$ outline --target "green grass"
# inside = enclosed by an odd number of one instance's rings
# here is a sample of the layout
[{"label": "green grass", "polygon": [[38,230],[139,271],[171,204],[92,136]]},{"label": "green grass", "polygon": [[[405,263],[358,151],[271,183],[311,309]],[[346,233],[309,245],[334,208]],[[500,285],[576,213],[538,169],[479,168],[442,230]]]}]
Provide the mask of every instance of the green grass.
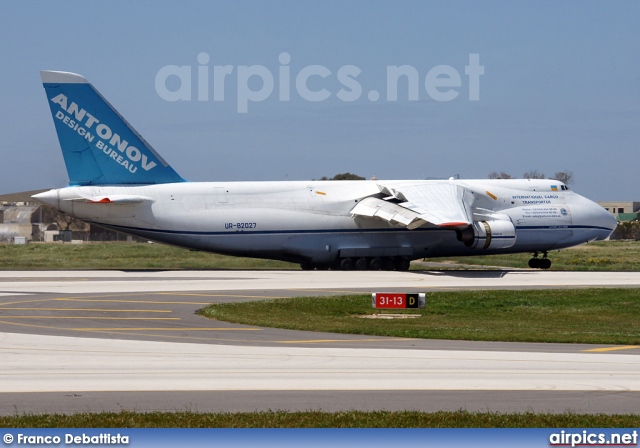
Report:
[{"label": "green grass", "polygon": [[58,269],[180,269],[300,269],[297,264],[267,260],[219,255],[204,252],[190,251],[186,249],[160,244],[138,243],[117,243],[93,243],[76,245],[68,243],[32,243],[25,245],[14,245],[4,244],[0,245],[0,270]]},{"label": "green grass", "polygon": [[420,313],[422,317],[411,319],[363,319],[358,316],[377,312],[371,306],[371,295],[276,299],[274,300],[210,305],[198,312],[213,319],[250,325],[300,330],[413,338],[467,340],[606,344],[640,344],[640,289],[563,289],[562,290],[433,292],[427,294],[427,305],[425,310],[405,312]]},{"label": "green grass", "polygon": [[[640,270],[640,241],[621,240],[623,241],[605,241],[595,242],[559,251],[549,252],[549,257],[552,261],[552,270],[581,270],[614,271],[635,271]],[[466,257],[447,257],[426,259],[426,261],[441,262],[449,261],[462,264],[524,268],[528,268],[528,261],[531,257],[530,253],[512,254]]]},{"label": "green grass", "polygon": [[[55,243],[31,243],[26,245],[0,244],[0,269],[9,270],[48,269],[300,269],[298,264],[248,258],[226,256],[195,251],[159,244],[135,243],[91,243],[78,245]],[[553,261],[552,270],[599,270],[620,271],[640,270],[640,241],[606,241],[594,243],[560,251],[551,252],[549,256]],[[531,253],[468,257],[451,257],[427,259],[435,262],[449,261],[470,265],[482,265],[526,268]],[[424,265],[414,264],[413,269],[424,269]]]},{"label": "green grass", "polygon": [[435,428],[439,427],[454,428],[573,428],[594,427],[599,428],[638,427],[640,423],[640,416],[631,414],[619,415],[591,414],[479,413],[472,413],[464,411],[427,413],[410,411],[392,412],[383,411],[375,412],[362,412],[356,411],[329,413],[325,412],[291,412],[221,413],[217,414],[207,413],[183,412],[168,413],[162,412],[138,413],[126,411],[115,413],[84,413],[72,415],[51,414],[47,415],[27,415],[7,417],[0,417],[0,427],[11,428],[156,428],[354,428]]}]

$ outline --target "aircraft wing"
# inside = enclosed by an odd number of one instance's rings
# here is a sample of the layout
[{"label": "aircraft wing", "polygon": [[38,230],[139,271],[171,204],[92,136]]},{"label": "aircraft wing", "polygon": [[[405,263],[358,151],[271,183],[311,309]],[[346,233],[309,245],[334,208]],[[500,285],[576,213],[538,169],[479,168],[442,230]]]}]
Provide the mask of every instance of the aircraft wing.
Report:
[{"label": "aircraft wing", "polygon": [[403,225],[410,229],[414,229],[428,223],[441,227],[454,228],[462,228],[472,224],[473,219],[471,209],[474,199],[472,192],[464,187],[450,183],[412,183],[392,182],[377,185],[381,193],[388,196],[381,198],[372,196],[362,199],[351,211],[352,215],[378,218],[394,224]]}]

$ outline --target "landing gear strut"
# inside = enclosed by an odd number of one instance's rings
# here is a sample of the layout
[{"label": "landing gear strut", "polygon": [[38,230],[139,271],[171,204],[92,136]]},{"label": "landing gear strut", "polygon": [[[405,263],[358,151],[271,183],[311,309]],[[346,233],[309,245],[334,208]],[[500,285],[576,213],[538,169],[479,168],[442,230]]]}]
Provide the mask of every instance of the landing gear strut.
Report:
[{"label": "landing gear strut", "polygon": [[535,252],[533,258],[530,259],[528,263],[529,267],[533,269],[543,269],[545,270],[550,268],[552,263],[550,259],[547,258],[547,251],[543,251],[543,258],[538,258],[538,252]]}]

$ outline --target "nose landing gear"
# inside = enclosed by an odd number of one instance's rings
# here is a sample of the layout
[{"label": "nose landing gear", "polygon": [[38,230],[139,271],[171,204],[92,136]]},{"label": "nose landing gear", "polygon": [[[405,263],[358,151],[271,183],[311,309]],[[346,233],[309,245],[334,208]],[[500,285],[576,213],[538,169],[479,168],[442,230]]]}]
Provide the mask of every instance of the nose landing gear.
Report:
[{"label": "nose landing gear", "polygon": [[545,270],[550,268],[552,263],[550,259],[547,258],[547,251],[543,251],[543,258],[538,258],[538,252],[535,252],[533,258],[530,259],[528,263],[529,267],[533,269],[543,269]]}]

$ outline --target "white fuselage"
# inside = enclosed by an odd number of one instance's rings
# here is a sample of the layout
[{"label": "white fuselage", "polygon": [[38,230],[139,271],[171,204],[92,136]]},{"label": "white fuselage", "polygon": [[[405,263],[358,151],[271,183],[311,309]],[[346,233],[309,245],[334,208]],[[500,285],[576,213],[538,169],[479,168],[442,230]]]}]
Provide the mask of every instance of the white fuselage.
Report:
[{"label": "white fuselage", "polygon": [[[328,263],[343,257],[404,257],[410,259],[440,256],[545,251],[564,248],[608,237],[615,228],[616,220],[599,205],[569,190],[551,191],[547,180],[465,180],[431,181],[424,180],[417,183],[453,183],[469,189],[475,196],[473,205],[474,221],[500,219],[512,222],[516,233],[515,244],[507,248],[470,248],[461,242],[457,231],[427,224],[413,230],[378,219],[351,215],[351,211],[360,199],[381,193],[377,181],[191,182],[136,186],[96,186],[68,187],[36,195],[38,200],[80,219],[151,240],[195,249],[225,254],[317,263]],[[384,185],[393,185],[395,181],[385,181]]]}]

